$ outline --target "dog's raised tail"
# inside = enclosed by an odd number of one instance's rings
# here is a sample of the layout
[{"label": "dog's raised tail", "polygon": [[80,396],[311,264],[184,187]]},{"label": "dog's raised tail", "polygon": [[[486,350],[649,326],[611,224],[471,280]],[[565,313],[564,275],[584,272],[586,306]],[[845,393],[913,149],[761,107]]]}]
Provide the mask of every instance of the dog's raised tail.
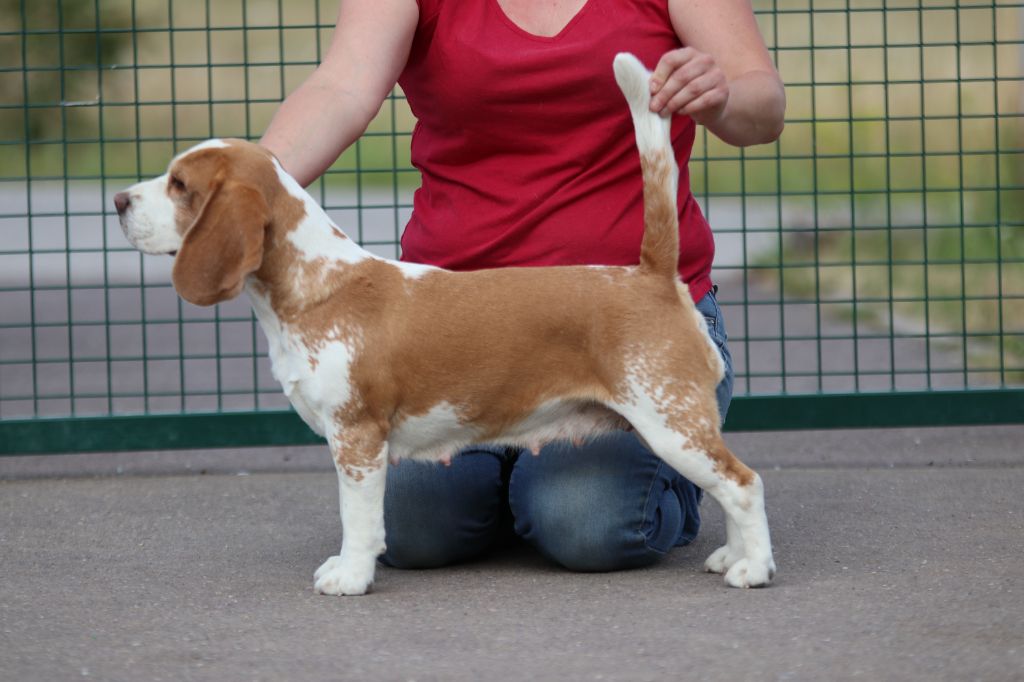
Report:
[{"label": "dog's raised tail", "polygon": [[618,53],[613,63],[616,80],[628,102],[635,129],[637,146],[639,150],[643,179],[644,214],[644,233],[641,246],[640,267],[675,278],[677,273],[679,252],[679,232],[677,205],[678,181],[678,170],[670,135],[671,120],[650,111],[650,73],[634,55],[627,53]]}]

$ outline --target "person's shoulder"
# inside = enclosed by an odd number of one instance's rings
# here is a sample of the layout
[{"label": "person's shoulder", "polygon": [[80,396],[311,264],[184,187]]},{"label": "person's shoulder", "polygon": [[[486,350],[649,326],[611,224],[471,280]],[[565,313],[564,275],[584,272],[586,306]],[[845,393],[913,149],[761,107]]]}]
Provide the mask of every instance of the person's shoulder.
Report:
[{"label": "person's shoulder", "polygon": [[415,0],[419,8],[420,17],[420,21],[434,17],[440,12],[442,7],[444,4],[444,0]]}]

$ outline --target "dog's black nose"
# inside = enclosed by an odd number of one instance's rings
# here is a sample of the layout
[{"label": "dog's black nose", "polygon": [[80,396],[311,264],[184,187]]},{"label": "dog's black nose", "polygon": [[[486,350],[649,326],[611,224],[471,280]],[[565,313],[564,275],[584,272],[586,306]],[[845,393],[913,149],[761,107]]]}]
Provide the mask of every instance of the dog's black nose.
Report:
[{"label": "dog's black nose", "polygon": [[114,202],[116,209],[119,214],[123,214],[129,205],[130,203],[130,195],[126,192],[119,192],[114,197]]}]

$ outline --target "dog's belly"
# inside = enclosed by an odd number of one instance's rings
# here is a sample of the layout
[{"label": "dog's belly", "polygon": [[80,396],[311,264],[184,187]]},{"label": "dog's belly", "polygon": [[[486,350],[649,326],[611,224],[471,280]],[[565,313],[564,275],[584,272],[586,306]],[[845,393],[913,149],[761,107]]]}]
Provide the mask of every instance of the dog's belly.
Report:
[{"label": "dog's belly", "polygon": [[566,401],[545,404],[509,428],[502,431],[499,441],[530,446],[540,445],[555,440],[575,440],[611,431],[629,428],[629,424],[617,413],[597,403],[589,402]]},{"label": "dog's belly", "polygon": [[402,419],[391,431],[388,441],[390,459],[410,459],[428,461],[447,460],[459,450],[469,445],[482,442],[524,446],[536,450],[548,442],[560,440],[579,440],[603,433],[630,428],[629,424],[617,413],[597,403],[576,401],[554,401],[543,405],[505,427],[471,421],[460,415],[460,411],[450,404],[440,403],[423,415]]}]

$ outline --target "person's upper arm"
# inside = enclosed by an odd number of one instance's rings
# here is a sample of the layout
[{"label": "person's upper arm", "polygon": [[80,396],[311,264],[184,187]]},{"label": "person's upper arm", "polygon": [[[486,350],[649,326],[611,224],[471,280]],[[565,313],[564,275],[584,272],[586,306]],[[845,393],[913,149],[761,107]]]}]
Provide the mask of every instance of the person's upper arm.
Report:
[{"label": "person's upper arm", "polygon": [[669,9],[673,27],[683,44],[712,55],[728,80],[753,71],[763,71],[777,76],[776,70],[760,33],[749,0],[669,0]]},{"label": "person's upper arm", "polygon": [[394,86],[406,63],[411,47],[419,16],[419,8],[416,0],[341,0],[334,36],[317,71],[317,76],[328,79],[336,87],[348,92],[373,110],[371,118]]},{"label": "person's upper arm", "polygon": [[286,170],[305,186],[319,177],[364,131],[395,84],[408,58],[419,18],[418,0],[342,0],[334,36],[320,65],[279,107],[260,142],[276,155]]}]

